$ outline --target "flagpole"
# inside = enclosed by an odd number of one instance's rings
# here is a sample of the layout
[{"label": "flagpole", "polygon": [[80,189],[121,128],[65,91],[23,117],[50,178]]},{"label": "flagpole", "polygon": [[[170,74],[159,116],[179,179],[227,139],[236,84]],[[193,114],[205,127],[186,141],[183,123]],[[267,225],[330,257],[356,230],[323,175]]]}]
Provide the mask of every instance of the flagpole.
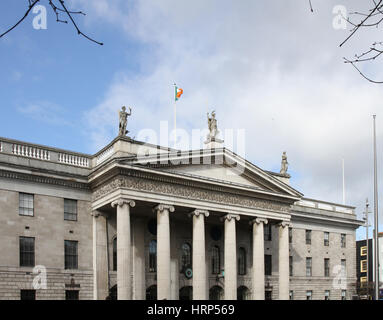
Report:
[{"label": "flagpole", "polygon": [[177,136],[176,133],[177,126],[176,125],[176,101],[175,99],[174,106],[174,148],[176,149]]},{"label": "flagpole", "polygon": [[376,125],[375,123],[376,115],[373,115],[373,130],[374,152],[374,256],[375,290],[375,300],[379,300],[379,261],[378,240],[378,203],[377,180],[377,165],[376,142]]},{"label": "flagpole", "polygon": [[344,166],[344,159],[342,159],[342,168],[343,184],[343,205],[347,204],[344,202],[346,201],[345,198],[345,181]]},{"label": "flagpole", "polygon": [[177,87],[175,82],[174,84],[174,88],[175,92],[174,97],[174,147],[176,150],[176,142],[177,138],[176,131],[176,109],[177,93]]}]

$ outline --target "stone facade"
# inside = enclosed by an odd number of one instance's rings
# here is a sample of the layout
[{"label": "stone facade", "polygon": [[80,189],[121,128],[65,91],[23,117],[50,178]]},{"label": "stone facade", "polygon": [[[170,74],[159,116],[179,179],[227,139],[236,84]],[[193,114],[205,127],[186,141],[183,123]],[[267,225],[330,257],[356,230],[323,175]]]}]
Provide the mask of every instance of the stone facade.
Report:
[{"label": "stone facade", "polygon": [[[216,289],[220,298],[258,298],[288,299],[287,292],[293,292],[293,299],[306,299],[307,291],[312,291],[312,299],[324,299],[326,290],[330,291],[329,299],[341,299],[343,289],[348,300],[355,293],[355,229],[362,223],[356,219],[354,208],[308,199],[285,183],[288,177],[267,172],[247,163],[243,174],[234,178],[225,173],[226,167],[221,165],[181,165],[158,166],[138,163],[141,155],[160,153],[166,156],[171,150],[137,142],[125,137],[118,137],[96,155],[86,155],[8,139],[0,138],[0,299],[20,299],[21,290],[35,289],[34,281],[38,275],[32,267],[20,267],[19,237],[33,237],[35,241],[34,256],[36,265],[43,266],[47,274],[47,287],[36,290],[36,299],[65,299],[67,291],[79,291],[79,299],[105,299],[117,285],[119,298],[145,299],[155,293],[160,298],[178,299],[192,296],[189,287],[198,286],[193,298],[208,299]],[[78,241],[78,268],[65,270],[64,255],[64,240]],[[19,215],[19,193],[33,194],[33,216]],[[271,225],[271,241],[255,236],[254,221],[257,217]],[[194,276],[189,276],[183,266],[184,243],[190,246],[190,256],[206,262],[201,269],[201,263],[188,266]],[[77,200],[77,221],[69,221],[64,219],[64,199]],[[264,255],[272,255],[272,274],[261,277],[252,269],[255,262],[258,270],[262,270]],[[340,272],[333,273],[341,264],[341,260],[346,260],[345,288],[334,283]],[[229,150],[213,148],[214,157],[219,153],[225,160],[240,161]],[[293,274],[289,277],[279,277],[279,270],[288,271],[287,255],[293,258]],[[240,247],[245,253],[244,272],[237,270]],[[157,261],[153,265],[150,242],[157,240]],[[213,273],[213,258],[219,248],[219,273]],[[312,276],[306,276],[306,257],[312,257]],[[324,258],[330,260],[330,276],[324,276]],[[287,243],[287,232],[282,236],[281,229],[292,230],[292,243]],[[311,244],[305,244],[306,230],[311,230]],[[329,232],[329,246],[324,245],[324,232]],[[346,246],[341,247],[341,234],[346,235]],[[115,270],[116,256],[119,256],[119,275]],[[179,152],[178,156],[187,159],[191,154]],[[193,215],[194,210],[205,212],[198,217]],[[152,293],[149,289],[153,286],[159,286]],[[121,199],[129,199],[125,206]],[[131,274],[122,274],[121,269]],[[222,219],[229,214],[230,219]]]}]

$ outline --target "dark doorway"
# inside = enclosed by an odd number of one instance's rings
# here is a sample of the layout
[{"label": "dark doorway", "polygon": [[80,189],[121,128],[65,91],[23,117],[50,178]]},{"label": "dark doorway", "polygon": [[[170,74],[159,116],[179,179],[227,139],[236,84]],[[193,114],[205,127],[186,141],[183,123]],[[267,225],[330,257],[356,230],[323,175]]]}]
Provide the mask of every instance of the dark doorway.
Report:
[{"label": "dark doorway", "polygon": [[157,286],[155,285],[153,285],[149,287],[146,290],[146,300],[157,300]]},{"label": "dark doorway", "polygon": [[184,286],[186,287],[182,287],[179,292],[179,300],[192,300],[192,294],[193,290],[192,286]]}]

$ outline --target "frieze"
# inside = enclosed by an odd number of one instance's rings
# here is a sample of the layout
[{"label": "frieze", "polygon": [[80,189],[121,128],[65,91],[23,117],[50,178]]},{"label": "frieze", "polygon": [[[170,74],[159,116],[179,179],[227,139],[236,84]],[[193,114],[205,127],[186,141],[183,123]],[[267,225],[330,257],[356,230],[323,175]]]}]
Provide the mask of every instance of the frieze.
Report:
[{"label": "frieze", "polygon": [[28,174],[23,173],[0,170],[0,177],[10,179],[15,179],[33,182],[38,183],[56,185],[72,188],[79,189],[90,190],[90,188],[87,183],[83,183],[79,182],[69,181],[61,179],[43,176],[40,176]]},{"label": "frieze", "polygon": [[178,184],[173,184],[166,182],[158,182],[135,177],[125,177],[119,176],[95,189],[93,193],[93,201],[97,200],[105,195],[110,193],[119,188],[123,188],[140,191],[147,191],[162,194],[207,201],[232,205],[239,205],[244,207],[257,208],[265,210],[284,212],[288,213],[290,208],[289,205],[271,201],[258,199],[240,195],[236,195],[226,192],[219,192],[212,190],[208,190],[196,187],[186,186]]}]

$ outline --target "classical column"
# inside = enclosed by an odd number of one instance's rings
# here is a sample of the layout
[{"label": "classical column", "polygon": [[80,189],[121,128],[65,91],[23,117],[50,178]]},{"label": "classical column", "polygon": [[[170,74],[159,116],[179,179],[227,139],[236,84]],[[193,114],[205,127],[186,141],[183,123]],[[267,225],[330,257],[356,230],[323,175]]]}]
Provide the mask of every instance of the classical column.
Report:
[{"label": "classical column", "polygon": [[169,300],[171,297],[170,290],[171,286],[170,259],[170,231],[169,216],[169,212],[174,212],[174,207],[170,205],[158,204],[154,209],[157,213],[157,300]]},{"label": "classical column", "polygon": [[193,276],[192,280],[193,288],[193,300],[207,300],[207,279],[206,274],[205,241],[205,224],[204,219],[209,216],[209,212],[205,210],[195,210],[190,214],[193,218],[193,235],[192,258],[192,264]]},{"label": "classical column", "polygon": [[237,257],[236,250],[237,252],[236,243],[236,226],[235,222],[240,220],[239,215],[228,214],[223,217],[224,223],[225,242],[224,243],[224,281],[225,285],[224,292],[225,300],[237,300]]},{"label": "classical column", "polygon": [[126,199],[120,199],[112,203],[112,207],[117,207],[117,288],[118,300],[130,300],[132,297],[132,288],[131,273],[132,269],[131,252],[131,239],[130,216],[130,207],[134,207],[136,203],[132,200]]},{"label": "classical column", "polygon": [[[180,290],[179,283],[180,274],[179,263],[179,258],[178,245],[176,236],[177,236],[176,232],[171,232],[170,235],[170,239],[171,244],[170,249],[170,261],[171,283],[171,288],[170,299],[173,300],[179,300],[179,288]],[[175,222],[169,224],[172,230],[175,230],[176,226]]]},{"label": "classical column", "polygon": [[253,256],[252,279],[252,294],[253,300],[265,300],[265,277],[264,254],[264,225],[268,223],[268,219],[257,218],[250,222],[253,224]]},{"label": "classical column", "polygon": [[138,219],[134,220],[133,231],[133,257],[134,262],[133,267],[133,277],[134,281],[133,300],[145,300],[146,296],[145,283],[145,244],[144,240],[145,230],[145,225],[144,220]]},{"label": "classical column", "polygon": [[289,223],[284,221],[279,224],[279,300],[289,300],[289,238],[288,240]]},{"label": "classical column", "polygon": [[93,221],[93,284],[94,282],[93,291],[94,291],[93,296],[94,300],[105,300],[109,293],[108,286],[108,263],[107,248],[108,242],[106,228],[106,218],[101,212],[97,211],[92,211]]}]

